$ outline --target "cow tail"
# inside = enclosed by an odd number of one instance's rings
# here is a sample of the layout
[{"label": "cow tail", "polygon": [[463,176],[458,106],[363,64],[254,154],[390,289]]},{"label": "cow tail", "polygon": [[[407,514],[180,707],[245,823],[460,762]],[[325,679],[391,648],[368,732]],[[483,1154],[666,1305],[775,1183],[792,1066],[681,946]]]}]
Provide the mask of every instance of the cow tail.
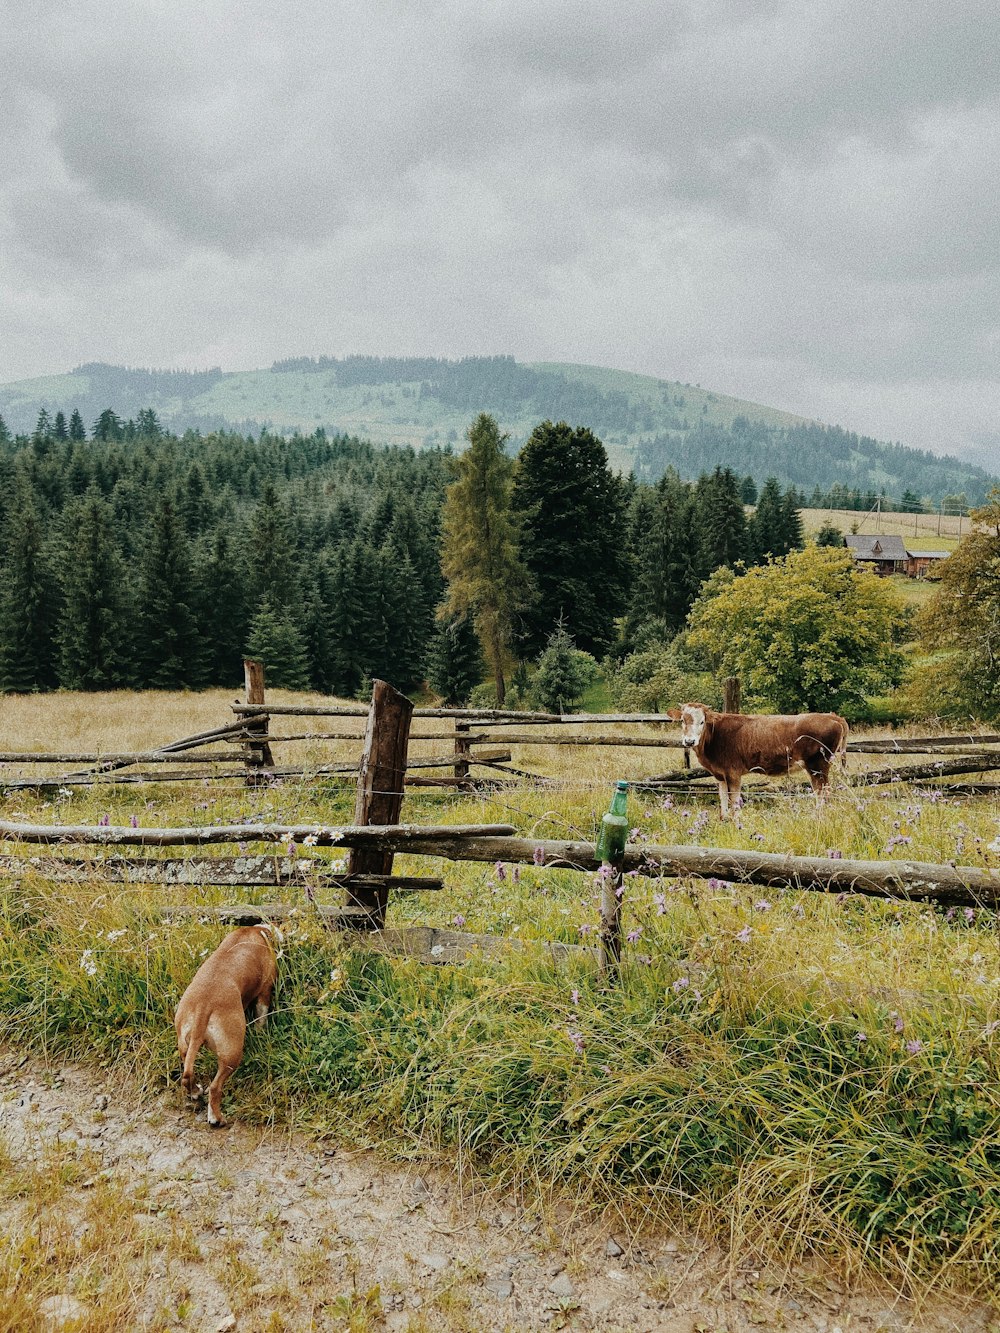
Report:
[{"label": "cow tail", "polygon": [[842,769],[846,772],[847,766],[847,742],[849,731],[849,726],[845,719],[843,723],[841,738],[838,748],[838,755],[840,759]]}]

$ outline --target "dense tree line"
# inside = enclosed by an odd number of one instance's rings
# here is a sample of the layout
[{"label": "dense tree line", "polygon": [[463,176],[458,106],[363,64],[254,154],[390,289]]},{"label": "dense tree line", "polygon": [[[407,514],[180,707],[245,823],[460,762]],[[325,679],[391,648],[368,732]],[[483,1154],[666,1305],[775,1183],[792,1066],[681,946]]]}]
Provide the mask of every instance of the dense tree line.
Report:
[{"label": "dense tree line", "polygon": [[[907,494],[911,508],[920,508],[926,496],[935,507],[944,497],[968,496],[970,503],[980,503],[994,479],[982,468],[925,451],[878,441],[840,428],[808,424],[779,427],[738,415],[729,426],[683,418],[680,430],[657,434],[640,445],[635,472],[642,478],[655,479],[671,466],[684,476],[694,476],[719,462],[750,471],[754,476],[776,476],[783,486],[794,486],[815,507],[871,508],[881,496],[894,498],[885,507],[893,508]],[[872,475],[882,479],[877,490],[871,483]]]},{"label": "dense tree line", "polygon": [[244,651],[260,651],[276,666],[271,680],[351,695],[373,676],[386,675],[405,688],[422,679],[427,644],[442,591],[437,531],[447,459],[439,451],[381,450],[349,437],[211,434],[176,437],[161,430],[151,410],[126,423],[107,410],[87,432],[43,413],[32,437],[0,440],[0,576],[0,683],[5,689],[102,688],[129,685],[171,688],[237,681]]},{"label": "dense tree line", "polygon": [[[0,424],[0,687],[10,690],[137,687],[176,688],[237,682],[246,652],[264,657],[271,682],[353,696],[377,674],[406,690],[428,676],[447,698],[465,698],[488,666],[501,698],[513,664],[538,658],[557,630],[593,656],[622,655],[644,638],[668,636],[680,627],[703,581],[720,565],[753,564],[802,545],[795,493],[770,478],[761,488],[721,466],[690,484],[671,471],[653,486],[613,474],[601,440],[587,427],[543,421],[514,459],[494,418],[481,414],[470,431],[470,448],[457,459],[442,451],[379,448],[345,436],[167,432],[146,407],[128,420],[105,408],[87,428],[79,411],[40,414],[32,435],[14,437]],[[753,515],[745,514],[748,486],[758,501]]]}]

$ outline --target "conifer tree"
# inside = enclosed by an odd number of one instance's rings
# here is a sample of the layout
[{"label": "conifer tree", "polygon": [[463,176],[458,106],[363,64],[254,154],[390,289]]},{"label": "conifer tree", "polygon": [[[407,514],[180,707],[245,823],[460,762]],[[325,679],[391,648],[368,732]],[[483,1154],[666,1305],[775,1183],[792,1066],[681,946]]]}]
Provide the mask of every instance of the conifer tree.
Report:
[{"label": "conifer tree", "polygon": [[12,508],[7,531],[7,554],[0,581],[0,689],[21,692],[53,688],[56,684],[54,635],[57,604],[57,589],[43,542],[43,532],[36,507],[29,493],[20,491]]},{"label": "conifer tree", "polygon": [[604,445],[588,428],[547,421],[537,426],[517,457],[512,505],[521,518],[521,552],[538,593],[525,613],[524,648],[533,655],[542,650],[557,624],[563,623],[582,650],[603,652],[613,640],[615,616],[622,614],[627,575],[625,517],[621,486],[609,469]]},{"label": "conifer tree", "polygon": [[440,623],[429,644],[426,665],[426,673],[429,684],[441,696],[444,707],[461,706],[467,702],[472,690],[481,680],[485,665],[479,641],[470,617]]},{"label": "conifer tree", "polygon": [[69,440],[76,442],[86,441],[86,429],[80,413],[75,407],[71,414],[69,425]]},{"label": "conifer tree", "polygon": [[128,636],[130,599],[125,566],[115,536],[107,504],[93,490],[69,513],[64,529],[60,566],[62,604],[57,631],[59,684],[65,688],[83,690],[109,689],[129,684],[131,677],[131,657]]},{"label": "conifer tree", "polygon": [[309,669],[306,645],[298,626],[285,610],[272,604],[269,598],[265,596],[250,624],[245,655],[263,662],[268,682],[276,687],[302,691],[309,687]]},{"label": "conifer tree", "polygon": [[240,574],[240,566],[225,528],[220,526],[213,534],[211,550],[206,558],[196,566],[196,601],[199,621],[206,639],[205,678],[210,685],[226,685],[239,682],[242,677],[243,648],[247,637],[248,621],[245,590]]},{"label": "conifer tree", "polygon": [[196,614],[196,592],[186,533],[171,500],[163,499],[154,513],[141,563],[139,591],[138,683],[151,688],[166,689],[199,686],[205,683],[206,653]]},{"label": "conifer tree", "polygon": [[731,469],[719,466],[710,474],[703,474],[696,483],[694,495],[695,551],[695,572],[702,581],[720,566],[732,567],[748,558],[749,550],[746,516],[738,481]]},{"label": "conifer tree", "polygon": [[596,675],[598,665],[590,655],[576,649],[572,638],[563,626],[559,625],[550,637],[544,651],[539,658],[537,672],[532,682],[532,698],[543,711],[562,713],[572,710]]},{"label": "conifer tree", "polygon": [[531,583],[518,551],[518,527],[511,506],[512,465],[504,451],[504,437],[493,417],[482,413],[468,430],[469,448],[455,462],[457,478],[447,489],[442,520],[441,570],[447,583],[446,596],[439,613],[444,620],[471,614],[494,680],[498,706],[504,702],[506,679],[521,610],[528,604]]}]

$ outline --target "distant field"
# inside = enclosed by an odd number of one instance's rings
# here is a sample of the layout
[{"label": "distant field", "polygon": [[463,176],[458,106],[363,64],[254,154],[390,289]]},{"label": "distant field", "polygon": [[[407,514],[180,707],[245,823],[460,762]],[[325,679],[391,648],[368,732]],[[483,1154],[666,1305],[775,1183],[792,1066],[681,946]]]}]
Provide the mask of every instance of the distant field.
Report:
[{"label": "distant field", "polygon": [[801,513],[804,533],[807,537],[813,535],[826,523],[832,523],[846,535],[853,531],[901,536],[909,545],[928,550],[953,550],[962,536],[970,530],[970,519],[966,516],[881,511],[878,515],[853,510],[839,509],[802,509]]}]

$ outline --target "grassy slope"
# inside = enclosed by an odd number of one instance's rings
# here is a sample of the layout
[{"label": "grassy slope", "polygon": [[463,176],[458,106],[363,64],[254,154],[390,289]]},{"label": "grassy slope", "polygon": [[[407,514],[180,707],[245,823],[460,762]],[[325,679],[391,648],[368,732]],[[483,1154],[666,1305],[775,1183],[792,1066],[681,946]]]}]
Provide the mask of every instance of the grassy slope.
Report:
[{"label": "grassy slope", "polygon": [[[603,991],[584,954],[561,970],[531,948],[442,970],[381,958],[317,929],[305,914],[286,942],[277,1017],[233,1082],[233,1099],[243,1118],[283,1115],[411,1154],[461,1146],[501,1179],[573,1181],[591,1195],[720,1229],[785,1258],[815,1249],[910,1280],[990,1284],[1000,1275],[1000,1100],[997,988],[1000,958],[991,918],[814,895],[637,879],[626,887],[626,922],[635,933],[619,990]],[[68,890],[32,876],[0,893],[0,1033],[26,1044],[127,1063],[137,1079],[165,1077],[174,1064],[170,1008],[219,928],[195,922],[166,928],[155,916],[155,895],[138,887],[108,896],[98,881]],[[722,825],[704,803],[632,799],[638,837],[656,841],[995,865],[996,805],[934,799],[925,792],[841,793],[819,812],[809,797],[751,803],[737,825]],[[397,900],[392,920],[457,924],[526,941],[592,942],[598,918],[594,879],[565,871],[444,865],[445,893]],[[354,805],[350,789],[287,783],[267,790],[201,786],[100,789],[51,802],[11,793],[0,805],[6,818],[182,824],[258,817],[308,823],[346,822]],[[412,822],[512,821],[529,837],[592,836],[614,776],[675,766],[676,752],[542,751],[521,747],[514,760],[559,774],[555,788],[483,797],[409,793],[404,814]],[[163,695],[2,701],[9,744],[148,744],[225,718],[228,694],[180,696],[170,717]],[[403,857],[399,871],[431,870],[433,864]],[[215,891],[189,891],[192,901],[215,900]]]}]

